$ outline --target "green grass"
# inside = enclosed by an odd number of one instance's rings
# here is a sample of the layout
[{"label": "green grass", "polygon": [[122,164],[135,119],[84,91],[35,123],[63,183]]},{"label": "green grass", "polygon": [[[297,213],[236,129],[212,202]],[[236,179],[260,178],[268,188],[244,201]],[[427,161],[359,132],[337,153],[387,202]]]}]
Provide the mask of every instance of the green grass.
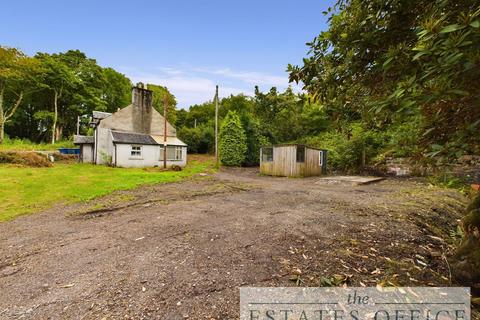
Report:
[{"label": "green grass", "polygon": [[58,163],[49,168],[16,167],[9,165],[0,165],[0,221],[7,221],[21,215],[30,214],[53,206],[58,203],[70,203],[90,200],[96,197],[108,194],[116,190],[132,189],[140,185],[162,183],[176,182],[202,172],[207,172],[213,170],[213,161],[192,161],[181,171],[162,171],[154,169],[116,168],[86,164],[64,164]]},{"label": "green grass", "polygon": [[46,143],[39,143],[41,144],[34,143],[27,139],[13,139],[5,138],[4,142],[0,146],[0,151],[51,151],[56,150],[59,148],[76,148],[71,140],[60,141],[54,144]]}]

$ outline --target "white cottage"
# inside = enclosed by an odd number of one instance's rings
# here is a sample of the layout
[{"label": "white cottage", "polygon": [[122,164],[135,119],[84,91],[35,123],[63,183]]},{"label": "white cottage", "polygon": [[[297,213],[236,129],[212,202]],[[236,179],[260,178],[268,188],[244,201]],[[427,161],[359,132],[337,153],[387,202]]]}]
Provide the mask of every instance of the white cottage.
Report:
[{"label": "white cottage", "polygon": [[[164,145],[166,144],[167,167],[176,166],[185,166],[187,159],[187,145],[176,137],[176,129],[164,119],[162,115],[152,107],[152,98],[153,92],[145,88],[140,84],[132,89],[132,104],[112,114],[110,113],[93,111],[91,124],[94,129],[94,136],[74,136],[74,143],[80,147],[80,161],[85,163],[108,164],[121,167],[151,167],[164,165]],[[165,131],[165,122],[167,127]]]}]

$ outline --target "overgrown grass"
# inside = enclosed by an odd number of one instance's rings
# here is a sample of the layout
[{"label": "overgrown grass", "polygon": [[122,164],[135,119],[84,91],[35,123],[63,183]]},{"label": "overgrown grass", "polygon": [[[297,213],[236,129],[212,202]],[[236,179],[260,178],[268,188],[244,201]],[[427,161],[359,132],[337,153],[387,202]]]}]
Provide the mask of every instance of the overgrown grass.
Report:
[{"label": "overgrown grass", "polygon": [[9,165],[0,165],[0,221],[7,221],[21,215],[33,213],[50,207],[58,203],[70,203],[90,200],[96,197],[108,194],[116,190],[132,189],[140,185],[162,183],[176,182],[202,172],[207,172],[213,170],[213,161],[209,160],[203,161],[191,160],[185,169],[181,171],[163,171],[155,169],[116,168],[86,164],[62,164],[58,163],[49,168],[16,167]]},{"label": "overgrown grass", "polygon": [[72,141],[68,140],[58,142],[54,144],[46,143],[35,143],[27,139],[11,139],[6,137],[2,144],[0,144],[0,151],[51,151],[56,150],[59,148],[73,148],[75,147]]}]

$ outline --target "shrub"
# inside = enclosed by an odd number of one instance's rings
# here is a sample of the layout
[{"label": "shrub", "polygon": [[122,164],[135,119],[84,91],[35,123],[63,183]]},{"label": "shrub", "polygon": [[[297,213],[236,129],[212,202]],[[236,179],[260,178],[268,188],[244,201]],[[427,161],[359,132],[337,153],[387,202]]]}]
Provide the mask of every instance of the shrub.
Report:
[{"label": "shrub", "polygon": [[254,119],[250,117],[243,117],[242,120],[246,135],[247,139],[246,141],[247,145],[247,150],[246,154],[245,159],[242,164],[245,166],[255,166],[259,164],[260,156],[260,148],[270,143],[267,137],[263,136],[261,132],[259,121]]},{"label": "shrub", "polygon": [[384,138],[381,133],[373,130],[366,130],[359,124],[355,123],[346,128],[345,127],[343,132],[333,131],[329,131],[322,134],[304,139],[301,142],[312,146],[328,150],[327,165],[335,170],[344,171],[358,171],[361,167],[362,163],[363,151],[365,155],[366,164],[378,154],[378,150],[383,143]]},{"label": "shrub", "polygon": [[244,162],[247,150],[246,136],[239,117],[236,112],[230,110],[222,122],[219,139],[219,157],[222,164],[229,166],[240,166]]}]

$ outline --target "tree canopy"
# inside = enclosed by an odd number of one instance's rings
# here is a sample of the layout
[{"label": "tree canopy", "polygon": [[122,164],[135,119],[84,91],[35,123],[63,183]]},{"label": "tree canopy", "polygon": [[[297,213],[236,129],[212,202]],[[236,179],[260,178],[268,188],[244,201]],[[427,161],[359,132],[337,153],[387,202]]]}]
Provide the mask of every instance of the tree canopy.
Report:
[{"label": "tree canopy", "polygon": [[353,0],[347,1],[341,0],[325,14],[329,15],[329,29],[321,33],[309,43],[310,53],[301,66],[288,66],[291,81],[301,82],[313,100],[321,103],[338,130],[347,127],[349,123],[360,121],[365,129],[385,131],[390,127],[410,123],[417,123],[421,128],[417,142],[419,155],[455,157],[467,153],[478,153],[480,143],[478,132],[480,124],[479,93],[479,82],[474,80],[480,77],[480,53],[478,49],[480,42],[480,6],[476,0],[439,0],[435,1],[417,0]]}]

